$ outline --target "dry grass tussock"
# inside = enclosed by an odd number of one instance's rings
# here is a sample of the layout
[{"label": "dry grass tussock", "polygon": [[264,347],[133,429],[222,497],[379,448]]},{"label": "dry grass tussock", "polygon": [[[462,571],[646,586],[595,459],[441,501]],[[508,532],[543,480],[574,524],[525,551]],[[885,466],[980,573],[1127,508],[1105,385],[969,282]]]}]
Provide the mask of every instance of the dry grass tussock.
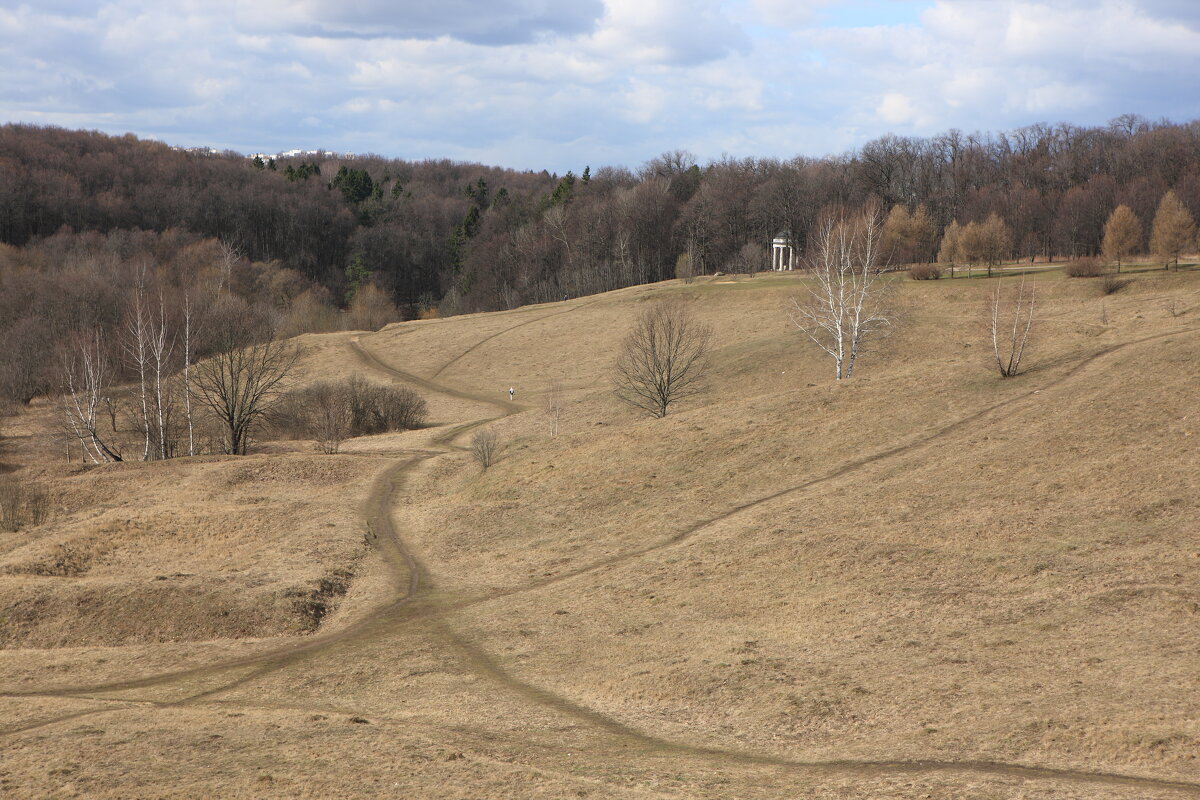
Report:
[{"label": "dry grass tussock", "polygon": [[[416,603],[390,608],[360,635],[257,674],[250,667],[124,694],[134,700],[173,700],[228,685],[218,696],[179,707],[107,706],[105,713],[1,738],[7,780],[37,797],[84,785],[93,797],[121,797],[163,783],[182,796],[376,797],[387,791],[457,797],[740,797],[1129,798],[1186,796],[1186,789],[975,769],[802,769],[720,755],[725,751],[804,761],[991,761],[1200,783],[1196,653],[1200,645],[1200,492],[1194,374],[1200,343],[1191,315],[1200,287],[1193,273],[1147,273],[1113,296],[1052,274],[1036,275],[1039,316],[1022,375],[997,377],[984,316],[990,281],[898,282],[902,322],[844,381],[788,327],[783,307],[802,275],[666,284],[516,311],[393,325],[359,342],[393,367],[502,404],[511,385],[525,410],[487,424],[505,444],[504,456],[482,472],[466,449],[437,450],[436,429],[376,437],[417,457],[396,484],[393,524],[422,568]],[[28,650],[0,651],[0,664],[21,688],[137,673],[126,652],[159,666],[243,654],[242,644],[185,640],[305,631],[285,592],[346,569],[349,585],[338,614],[354,614],[387,593],[378,550],[363,545],[360,505],[385,458],[287,454],[79,471],[27,466],[51,488],[56,514],[32,533],[4,534],[0,601],[10,610],[35,593],[55,614],[1,629]],[[611,395],[610,370],[623,336],[648,299],[684,294],[713,334],[709,391],[656,420],[636,415]],[[383,381],[387,376],[352,355],[347,335],[311,336],[305,363],[310,383],[358,372]],[[75,628],[106,630],[108,643],[181,639],[155,648],[39,650],[34,647],[96,642],[70,628],[69,604],[105,591],[110,598]],[[422,390],[435,423],[469,423],[498,416],[501,407]],[[90,709],[86,698],[0,699],[0,710],[17,722]],[[561,398],[558,436],[551,437],[543,407],[551,386]],[[230,617],[189,613],[211,595]]]}]

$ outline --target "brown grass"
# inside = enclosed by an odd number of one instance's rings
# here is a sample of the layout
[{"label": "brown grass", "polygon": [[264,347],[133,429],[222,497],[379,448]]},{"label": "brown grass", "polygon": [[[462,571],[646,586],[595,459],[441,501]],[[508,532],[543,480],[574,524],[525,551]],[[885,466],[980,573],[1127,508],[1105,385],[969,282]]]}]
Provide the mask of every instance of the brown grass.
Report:
[{"label": "brown grass", "polygon": [[[202,669],[138,686],[0,699],[0,779],[20,796],[685,797],[1137,798],[1200,795],[1200,731],[1195,654],[1200,646],[1197,432],[1191,412],[1200,334],[1163,304],[1195,305],[1195,275],[1148,272],[1121,293],[1102,299],[1088,285],[1038,274],[1039,337],[1026,374],[1004,382],[989,372],[980,316],[990,281],[898,283],[905,324],[845,382],[787,327],[781,307],[802,276],[768,276],[731,283],[676,282],[510,312],[404,323],[359,339],[382,362],[479,398],[426,395],[439,422],[467,423],[502,415],[510,384],[527,410],[490,423],[507,442],[505,457],[482,474],[461,448],[472,429],[436,429],[357,439],[337,458],[294,453],[71,471],[36,459],[33,434],[14,449],[60,499],[59,513],[30,541],[5,533],[1,580],[61,611],[0,631],[24,648],[0,651],[9,692],[101,684],[238,658],[226,669]],[[716,332],[712,389],[661,421],[637,417],[611,397],[608,372],[620,340],[645,299],[684,292]],[[281,650],[305,628],[284,597],[345,567],[355,577],[313,642],[342,624],[349,635],[306,650]],[[390,506],[404,548],[389,555],[387,529],[364,550],[360,509],[371,481],[396,450],[412,454]],[[345,334],[307,337],[312,381],[362,371],[373,379],[397,378],[353,355]],[[556,383],[564,395],[560,437],[549,438],[540,399]],[[106,597],[74,627],[69,606],[81,597]],[[204,617],[203,592],[222,599],[232,621]],[[389,576],[388,560],[412,558],[419,580]],[[33,574],[61,563],[62,575]]]}]

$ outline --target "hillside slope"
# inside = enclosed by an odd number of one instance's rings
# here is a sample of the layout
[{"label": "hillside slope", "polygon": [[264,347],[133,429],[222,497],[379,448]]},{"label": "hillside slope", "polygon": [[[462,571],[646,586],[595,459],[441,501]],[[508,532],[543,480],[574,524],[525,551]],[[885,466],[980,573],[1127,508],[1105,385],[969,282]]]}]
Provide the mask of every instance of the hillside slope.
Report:
[{"label": "hillside slope", "polygon": [[[1006,381],[989,370],[979,318],[990,280],[899,284],[897,333],[865,357],[854,380],[835,383],[831,366],[789,329],[782,308],[800,276],[660,284],[518,311],[398,324],[376,334],[332,335],[309,349],[311,370],[409,382],[432,399],[439,428],[353,441],[339,457],[293,454],[259,457],[262,464],[363,464],[397,453],[390,521],[374,518],[381,558],[408,565],[389,588],[378,581],[350,589],[344,613],[361,618],[342,633],[248,657],[230,640],[171,670],[167,651],[134,666],[110,647],[111,664],[97,667],[90,651],[1,650],[11,724],[0,724],[6,784],[36,795],[81,791],[90,796],[169,796],[374,796],[423,792],[446,797],[1168,797],[1200,795],[1196,654],[1200,649],[1200,560],[1195,400],[1200,326],[1189,309],[1200,304],[1196,274],[1141,273],[1124,292],[1103,298],[1094,283],[1038,275],[1040,319],[1027,373]],[[612,397],[608,371],[629,323],[646,300],[684,294],[716,333],[710,391],[661,420],[638,417]],[[499,461],[484,472],[459,448],[484,423],[506,442]],[[551,438],[542,405],[551,384],[566,394],[560,436]]]}]

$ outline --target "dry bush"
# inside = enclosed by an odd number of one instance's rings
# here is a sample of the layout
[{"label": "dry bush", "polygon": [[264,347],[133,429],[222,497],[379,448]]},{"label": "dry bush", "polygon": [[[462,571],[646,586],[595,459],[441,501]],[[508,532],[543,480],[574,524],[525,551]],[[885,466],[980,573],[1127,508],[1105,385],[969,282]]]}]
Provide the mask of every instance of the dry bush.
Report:
[{"label": "dry bush", "polygon": [[914,264],[909,269],[909,275],[912,280],[938,280],[942,275],[941,268],[936,264]]},{"label": "dry bush", "polygon": [[355,375],[343,384],[324,382],[287,393],[272,411],[271,425],[276,435],[282,438],[313,439],[323,453],[337,453],[342,441],[351,437],[418,428],[424,423],[427,411],[425,400],[410,388],[375,384]]},{"label": "dry bush", "polygon": [[417,318],[421,320],[440,319],[440,313],[437,306],[430,306],[419,310]]},{"label": "dry bush", "polygon": [[400,317],[395,304],[387,294],[372,284],[366,284],[356,291],[348,312],[348,327],[353,330],[361,330],[376,331],[391,323],[398,321]]},{"label": "dry bush", "polygon": [[427,408],[424,400],[411,388],[374,384],[358,376],[351,377],[346,385],[352,410],[352,435],[366,435],[390,431],[415,429],[424,424]]},{"label": "dry bush", "polygon": [[690,253],[682,253],[676,258],[675,273],[675,278],[681,279],[686,283],[690,283],[694,280],[695,272],[695,266],[692,257]]},{"label": "dry bush", "polygon": [[1084,257],[1068,263],[1064,267],[1064,272],[1068,277],[1079,278],[1083,278],[1098,277],[1104,274],[1104,267],[1103,263],[1100,259],[1093,257]]},{"label": "dry bush", "polygon": [[350,406],[345,400],[342,392],[336,385],[329,383],[322,383],[310,387],[306,394],[309,405],[308,418],[312,438],[316,441],[318,449],[324,454],[334,454],[338,452],[341,442],[350,435],[352,427],[352,416]]},{"label": "dry bush", "polygon": [[25,485],[14,476],[0,476],[0,530],[15,532],[29,525],[37,526],[46,520],[49,513],[49,495],[40,487],[35,484]]},{"label": "dry bush", "polygon": [[1112,295],[1122,290],[1131,284],[1133,280],[1120,278],[1111,274],[1105,276],[1100,285],[1103,295]]},{"label": "dry bush", "polygon": [[766,249],[760,245],[753,243],[747,243],[734,254],[727,263],[725,269],[729,274],[752,274],[766,267],[770,262],[770,256]]},{"label": "dry bush", "polygon": [[499,446],[499,438],[495,431],[489,429],[476,432],[472,438],[470,446],[471,455],[484,470],[494,463]]},{"label": "dry bush", "polygon": [[294,298],[287,310],[282,315],[278,323],[277,332],[280,338],[287,338],[307,333],[325,333],[338,330],[340,326],[337,312],[328,300],[328,292],[309,290]]}]

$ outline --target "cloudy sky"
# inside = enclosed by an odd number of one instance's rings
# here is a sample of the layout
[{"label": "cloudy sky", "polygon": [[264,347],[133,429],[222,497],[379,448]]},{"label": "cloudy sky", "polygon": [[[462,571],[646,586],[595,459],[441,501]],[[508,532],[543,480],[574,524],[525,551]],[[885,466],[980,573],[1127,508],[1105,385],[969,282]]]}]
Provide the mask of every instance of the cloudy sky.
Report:
[{"label": "cloudy sky", "polygon": [[1180,121],[1200,116],[1200,0],[253,0],[0,0],[0,120],[133,133],[180,145],[208,145],[246,152],[315,147],[409,158],[442,157],[559,172],[604,164],[638,165],[667,149],[685,148],[700,157],[821,155],[844,151],[885,133],[930,135],[955,126],[966,131],[1007,129],[1039,121],[1096,124],[1128,112]]}]

